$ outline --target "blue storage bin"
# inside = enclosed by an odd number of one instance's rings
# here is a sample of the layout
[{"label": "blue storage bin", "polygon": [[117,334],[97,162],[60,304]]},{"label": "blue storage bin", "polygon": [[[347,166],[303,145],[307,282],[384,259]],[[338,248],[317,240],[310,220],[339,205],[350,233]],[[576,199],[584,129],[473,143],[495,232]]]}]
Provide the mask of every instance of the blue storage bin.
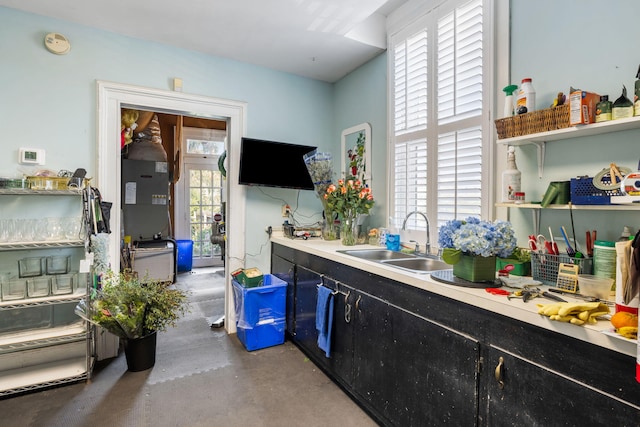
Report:
[{"label": "blue storage bin", "polygon": [[177,248],[177,271],[181,272],[192,271],[193,246],[194,242],[191,240],[176,240]]},{"label": "blue storage bin", "polygon": [[286,282],[270,274],[265,274],[263,285],[251,288],[243,287],[238,281],[232,280],[234,295],[237,332],[237,336],[247,350],[251,351],[284,343],[284,333],[286,325]]}]

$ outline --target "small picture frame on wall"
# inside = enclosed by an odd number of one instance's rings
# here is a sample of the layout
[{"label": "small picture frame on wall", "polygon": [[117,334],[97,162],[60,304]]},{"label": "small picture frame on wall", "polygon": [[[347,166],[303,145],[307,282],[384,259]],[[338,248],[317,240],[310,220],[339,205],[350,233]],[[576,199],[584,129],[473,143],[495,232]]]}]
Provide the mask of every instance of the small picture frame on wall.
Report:
[{"label": "small picture frame on wall", "polygon": [[343,130],[341,136],[341,155],[342,177],[355,177],[369,185],[370,188],[372,178],[371,169],[371,125],[365,122]]}]

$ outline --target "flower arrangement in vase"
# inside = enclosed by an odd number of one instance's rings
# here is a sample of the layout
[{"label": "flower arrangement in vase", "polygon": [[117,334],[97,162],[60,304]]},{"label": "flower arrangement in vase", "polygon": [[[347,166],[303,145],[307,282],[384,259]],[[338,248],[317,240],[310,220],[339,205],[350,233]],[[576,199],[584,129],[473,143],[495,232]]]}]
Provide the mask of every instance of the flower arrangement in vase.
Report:
[{"label": "flower arrangement in vase", "polygon": [[453,274],[457,277],[474,282],[491,281],[495,280],[495,261],[496,257],[506,258],[512,254],[516,247],[517,243],[514,230],[510,222],[499,220],[494,222],[484,221],[474,217],[469,217],[464,220],[450,220],[440,228],[438,243],[442,251],[442,257],[445,262],[453,265]]},{"label": "flower arrangement in vase", "polygon": [[363,184],[358,180],[346,180],[340,179],[337,186],[333,184],[328,186],[323,197],[329,209],[334,212],[338,213],[342,221],[342,243],[345,245],[354,245],[356,241],[355,229],[357,216],[360,214],[368,214],[374,203],[374,198],[369,187]]}]

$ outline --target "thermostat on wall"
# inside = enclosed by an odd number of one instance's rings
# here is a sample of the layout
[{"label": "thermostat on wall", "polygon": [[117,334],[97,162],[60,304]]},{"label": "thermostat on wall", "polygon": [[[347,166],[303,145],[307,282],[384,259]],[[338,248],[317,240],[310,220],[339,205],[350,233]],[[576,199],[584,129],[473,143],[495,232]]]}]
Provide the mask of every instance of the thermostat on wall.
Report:
[{"label": "thermostat on wall", "polygon": [[50,33],[46,35],[44,40],[45,46],[50,52],[61,55],[69,52],[70,48],[70,44],[68,39],[64,35],[57,33]]},{"label": "thermostat on wall", "polygon": [[45,163],[45,150],[41,149],[25,148],[19,148],[19,163],[23,164],[27,164],[44,165]]}]

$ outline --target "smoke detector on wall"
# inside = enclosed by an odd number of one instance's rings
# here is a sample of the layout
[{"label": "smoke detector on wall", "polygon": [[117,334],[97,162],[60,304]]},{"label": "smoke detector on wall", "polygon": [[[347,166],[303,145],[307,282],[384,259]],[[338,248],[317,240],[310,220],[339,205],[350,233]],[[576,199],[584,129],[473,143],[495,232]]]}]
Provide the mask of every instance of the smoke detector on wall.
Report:
[{"label": "smoke detector on wall", "polygon": [[70,49],[70,44],[68,40],[64,35],[57,33],[50,33],[45,36],[44,42],[46,49],[53,53],[60,55],[68,53]]}]

